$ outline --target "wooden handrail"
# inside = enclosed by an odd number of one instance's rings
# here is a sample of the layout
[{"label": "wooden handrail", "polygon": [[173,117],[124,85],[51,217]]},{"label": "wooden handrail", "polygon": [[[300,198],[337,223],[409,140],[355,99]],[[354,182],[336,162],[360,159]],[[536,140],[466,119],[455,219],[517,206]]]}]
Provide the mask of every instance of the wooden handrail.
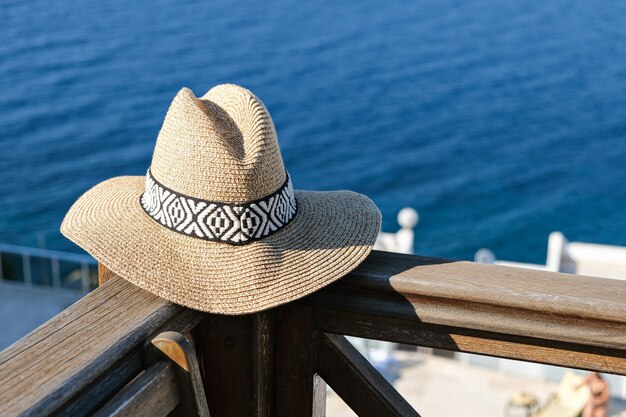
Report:
[{"label": "wooden handrail", "polygon": [[[87,389],[94,404],[112,395],[110,387],[131,380],[141,371],[140,352],[145,342],[162,330],[191,331],[195,344],[211,416],[324,416],[324,384],[315,374],[325,375],[351,405],[365,415],[371,410],[386,409],[386,415],[405,415],[408,408],[358,355],[338,335],[350,335],[621,374],[626,374],[626,282],[398,254],[373,252],[361,266],[338,282],[302,300],[265,312],[244,316],[221,316],[201,313],[171,304],[118,278],[114,278],[0,354],[0,415],[48,415],[61,412],[84,416],[90,405],[76,401]],[[356,402],[361,391],[370,396],[371,407],[362,407]],[[340,381],[343,373],[354,378],[354,385]]]},{"label": "wooden handrail", "polygon": [[339,282],[313,295],[304,301],[313,308],[317,330],[460,351],[622,374],[626,373],[626,281],[622,281],[474,263],[379,252],[374,252],[360,267]]},{"label": "wooden handrail", "polygon": [[451,299],[461,302],[488,304],[505,308],[518,308],[543,312],[626,322],[626,281],[494,265],[384,252],[373,251],[371,255],[354,271],[338,283],[349,288],[351,284],[364,288],[385,293],[395,293]]},{"label": "wooden handrail", "polygon": [[[37,329],[0,353],[0,380],[3,387],[0,391],[0,416],[27,415],[40,416],[64,411],[66,415],[80,415],[89,407],[110,394],[108,386],[119,385],[119,381],[97,379],[108,369],[115,368],[110,377],[128,382],[142,370],[141,352],[144,343],[164,329],[186,332],[203,317],[200,313],[174,305],[134,286],[116,276],[106,284],[89,294]],[[69,399],[86,389],[93,389],[92,404],[68,404]],[[74,407],[82,412],[73,412],[66,407]]]}]

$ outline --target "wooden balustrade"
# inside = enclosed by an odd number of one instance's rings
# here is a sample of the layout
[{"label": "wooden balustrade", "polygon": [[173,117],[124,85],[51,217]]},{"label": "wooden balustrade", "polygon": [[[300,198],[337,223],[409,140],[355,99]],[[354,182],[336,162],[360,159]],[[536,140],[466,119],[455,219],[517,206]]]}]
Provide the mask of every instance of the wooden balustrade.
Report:
[{"label": "wooden balustrade", "polygon": [[342,336],[349,335],[626,375],[626,282],[613,280],[379,252],[373,252],[359,268],[338,282],[302,300],[269,311],[243,316],[224,316],[201,313],[168,303],[116,277],[109,279],[104,268],[102,286],[0,354],[0,415],[89,415],[108,400],[112,394],[142,372],[141,353],[145,343],[161,331],[189,332],[194,342],[211,416],[323,416],[327,382],[359,416],[415,416],[419,415]]}]

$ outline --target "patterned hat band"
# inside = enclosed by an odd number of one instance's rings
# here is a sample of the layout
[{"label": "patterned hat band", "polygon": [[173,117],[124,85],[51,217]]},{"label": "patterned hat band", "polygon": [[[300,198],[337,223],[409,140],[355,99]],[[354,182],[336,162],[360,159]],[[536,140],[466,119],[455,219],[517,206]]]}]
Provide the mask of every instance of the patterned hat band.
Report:
[{"label": "patterned hat band", "polygon": [[287,226],[297,214],[297,204],[290,178],[288,174],[283,185],[273,194],[258,200],[242,204],[228,204],[203,200],[181,194],[159,183],[148,170],[146,177],[146,188],[140,199],[143,210],[154,220],[169,229],[185,235],[210,241],[222,242],[234,245],[244,245],[267,237]]}]

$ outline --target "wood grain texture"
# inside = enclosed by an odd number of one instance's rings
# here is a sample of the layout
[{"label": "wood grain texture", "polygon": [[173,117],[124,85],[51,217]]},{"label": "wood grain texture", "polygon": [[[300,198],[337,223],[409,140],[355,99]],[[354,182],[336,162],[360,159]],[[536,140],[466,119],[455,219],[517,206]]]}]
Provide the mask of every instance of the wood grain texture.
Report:
[{"label": "wood grain texture", "polygon": [[110,400],[105,406],[95,413],[93,417],[148,417],[167,416],[178,404],[180,400],[174,366],[172,362],[161,362],[149,368]]},{"label": "wood grain texture", "polygon": [[111,416],[122,417],[131,416],[210,417],[200,378],[200,373],[194,350],[188,339],[180,333],[170,331],[159,334],[145,348],[143,352],[143,362],[146,369],[109,399],[105,405],[93,415],[99,417]]},{"label": "wood grain texture", "polygon": [[614,280],[478,264],[380,252],[373,252],[363,264],[341,281],[307,298],[304,303],[313,308],[317,330],[448,349],[617,373],[626,373],[626,282]]},{"label": "wood grain texture", "polygon": [[319,397],[321,381],[317,381],[317,390],[314,385],[315,371],[315,346],[314,342],[315,334],[313,329],[312,314],[309,308],[286,305],[276,310],[276,366],[275,370],[276,380],[276,417],[308,416],[322,417],[326,409],[317,403],[323,401]]},{"label": "wood grain texture", "polygon": [[381,294],[393,292],[403,294],[411,294],[435,298],[452,299],[462,302],[476,303],[572,316],[589,317],[599,320],[622,322],[626,321],[626,281],[476,263],[464,261],[457,261],[377,251],[373,251],[369,257],[353,272],[340,281],[340,285],[347,288],[354,284],[359,288],[375,290]]},{"label": "wood grain texture", "polygon": [[[123,357],[110,367],[93,381],[81,389],[79,393],[73,396],[67,401],[60,405],[53,414],[56,417],[80,417],[89,416],[110,399],[130,381],[138,375],[144,368],[141,349],[133,349],[129,354]],[[35,399],[31,393],[25,393],[31,397],[34,405],[37,406]]]},{"label": "wood grain texture", "polygon": [[546,339],[539,339],[436,325],[423,324],[418,320],[399,320],[374,314],[356,313],[347,313],[340,310],[315,309],[316,328],[321,331],[427,347],[513,359],[618,374],[626,374],[626,354],[623,350],[611,349],[572,343],[564,343]]},{"label": "wood grain texture", "polygon": [[325,381],[316,373],[313,380],[313,404],[312,417],[326,417],[326,403],[327,385]]},{"label": "wood grain texture", "polygon": [[238,316],[209,315],[192,331],[204,386],[211,417],[228,417],[232,416],[251,417],[274,417],[274,311],[267,311],[255,314]]},{"label": "wood grain texture", "polygon": [[248,417],[252,416],[254,387],[253,383],[252,320],[251,316],[226,316],[209,314],[192,332],[206,396],[211,417],[226,417],[235,416]]},{"label": "wood grain texture", "polygon": [[[149,369],[164,362],[173,364],[176,377],[174,383],[178,393],[180,401],[172,412],[163,414],[172,417],[210,417],[198,362],[193,346],[187,338],[178,332],[166,331],[152,339],[150,344],[144,349],[144,363]],[[155,409],[154,415],[164,411]]]},{"label": "wood grain texture", "polygon": [[0,416],[27,415],[48,415],[60,409],[66,402],[95,381],[108,369],[137,352],[143,347],[143,343],[158,333],[161,328],[182,332],[187,331],[198,322],[203,314],[170,303],[134,286],[121,278],[115,277],[31,333],[0,353],[0,381],[12,381],[0,390]]},{"label": "wood grain texture", "polygon": [[356,414],[361,417],[419,417],[419,415],[395,389],[343,336],[328,334],[318,334],[316,338],[317,355],[316,368],[320,375],[337,393]]},{"label": "wood grain texture", "polygon": [[252,329],[253,333],[252,342],[252,377],[254,386],[252,403],[253,407],[253,415],[256,417],[272,417],[274,414],[274,401],[275,349],[275,315],[273,311],[265,311],[253,315],[252,320]]},{"label": "wood grain texture", "polygon": [[98,265],[98,285],[101,286],[105,283],[111,279],[116,276],[116,274],[110,270],[103,264],[99,262]]}]

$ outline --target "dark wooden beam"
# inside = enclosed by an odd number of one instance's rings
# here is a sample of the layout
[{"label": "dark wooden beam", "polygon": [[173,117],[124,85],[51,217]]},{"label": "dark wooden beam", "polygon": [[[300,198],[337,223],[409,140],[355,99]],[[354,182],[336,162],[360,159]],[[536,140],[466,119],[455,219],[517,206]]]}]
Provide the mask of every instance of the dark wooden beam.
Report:
[{"label": "dark wooden beam", "polygon": [[275,369],[276,383],[276,417],[283,417],[302,416],[323,417],[325,413],[325,384],[320,380],[315,380],[315,350],[312,314],[309,308],[286,305],[276,310],[276,365]]},{"label": "dark wooden beam", "polygon": [[253,415],[256,417],[270,417],[274,416],[274,401],[275,349],[275,315],[273,311],[265,311],[253,315],[252,324],[252,352],[253,356],[252,369],[252,380],[254,385],[252,402],[253,406]]},{"label": "dark wooden beam", "polygon": [[419,417],[419,415],[411,406],[394,388],[343,336],[328,334],[318,334],[316,338],[317,355],[316,368],[319,374],[337,393],[356,414],[361,417]]},{"label": "dark wooden beam", "polygon": [[211,417],[229,417],[233,416],[250,417],[266,417],[273,416],[274,396],[274,312],[270,311],[240,316],[208,315],[192,332]]},{"label": "dark wooden beam", "polygon": [[212,417],[220,417],[235,416],[248,417],[252,416],[252,363],[253,353],[251,349],[252,322],[250,316],[237,316],[233,317],[216,315],[209,315],[192,331],[209,409]]}]

